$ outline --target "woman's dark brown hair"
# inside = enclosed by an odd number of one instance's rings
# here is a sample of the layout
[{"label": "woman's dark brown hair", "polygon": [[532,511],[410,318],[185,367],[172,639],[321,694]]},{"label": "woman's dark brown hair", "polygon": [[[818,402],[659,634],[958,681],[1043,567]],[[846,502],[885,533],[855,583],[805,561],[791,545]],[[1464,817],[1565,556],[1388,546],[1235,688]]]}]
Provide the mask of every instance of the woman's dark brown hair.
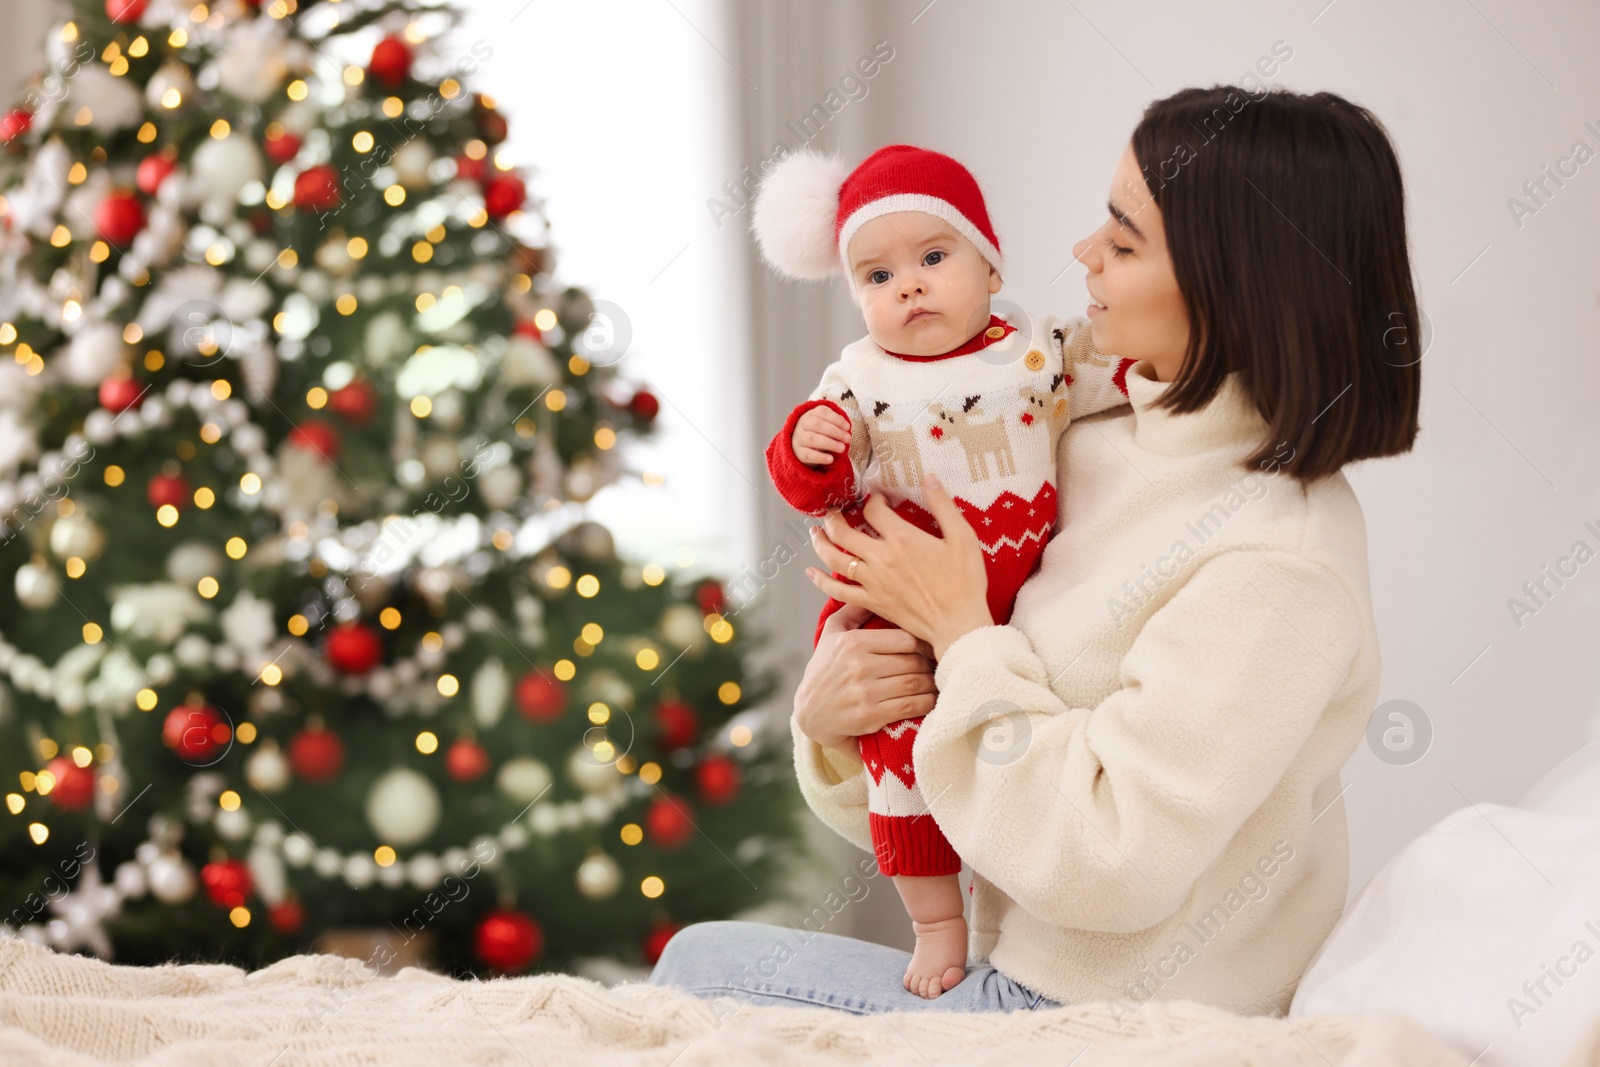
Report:
[{"label": "woman's dark brown hair", "polygon": [[1166,239],[1192,328],[1184,362],[1160,403],[1176,412],[1196,411],[1213,397],[1226,375],[1233,371],[1271,430],[1267,443],[1244,463],[1252,468],[1273,463],[1305,482],[1326,476],[1352,461],[1407,452],[1417,436],[1423,334],[1409,263],[1400,166],[1386,132],[1371,112],[1333,93],[1300,94],[1278,89],[1253,94],[1234,85],[1186,89],[1149,105],[1131,137],[1132,150],[1164,220]]}]

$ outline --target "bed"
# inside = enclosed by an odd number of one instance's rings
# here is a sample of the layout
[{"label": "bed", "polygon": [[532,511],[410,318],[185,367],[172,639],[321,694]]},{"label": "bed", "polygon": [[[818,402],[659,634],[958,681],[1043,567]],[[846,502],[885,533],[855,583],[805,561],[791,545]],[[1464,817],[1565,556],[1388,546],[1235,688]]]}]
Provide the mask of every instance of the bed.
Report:
[{"label": "bed", "polygon": [[388,977],[371,976],[359,960],[323,955],[295,956],[254,972],[218,965],[121,966],[10,940],[0,943],[0,1063],[73,1067],[107,1064],[211,1065],[251,1064],[260,1067],[319,1065],[469,1064],[485,1067],[560,1064],[629,1067],[710,1064],[1006,1064],[1040,1063],[1153,1067],[1250,1064],[1304,1067],[1460,1067],[1468,1062],[1404,1017],[1384,1012],[1291,1019],[1240,1016],[1188,1001],[1152,1002],[1120,1024],[1104,1004],[1007,1015],[913,1012],[861,1017],[818,1009],[757,1007],[730,1000],[704,1001],[677,989],[626,981],[613,986],[566,974],[465,982],[413,967]]},{"label": "bed", "polygon": [[1600,1067],[1600,960],[1577,950],[1577,940],[1600,948],[1600,740],[1555,767],[1515,806],[1472,804],[1443,819],[1406,846],[1363,887],[1306,972],[1287,1017],[1242,1016],[1192,1001],[1150,1001],[1131,1015],[1103,1002],[1012,1014],[904,1012],[862,1017],[819,1009],[756,1007],[731,999],[703,1000],[677,989],[559,974],[470,982],[412,967],[378,977],[361,960],[329,955],[298,955],[253,972],[222,965],[125,966],[53,951],[15,938],[0,939],[0,1067],[247,1064],[263,1067],[406,1064],[538,1065],[853,1064],[1051,1064],[1096,1067]]}]

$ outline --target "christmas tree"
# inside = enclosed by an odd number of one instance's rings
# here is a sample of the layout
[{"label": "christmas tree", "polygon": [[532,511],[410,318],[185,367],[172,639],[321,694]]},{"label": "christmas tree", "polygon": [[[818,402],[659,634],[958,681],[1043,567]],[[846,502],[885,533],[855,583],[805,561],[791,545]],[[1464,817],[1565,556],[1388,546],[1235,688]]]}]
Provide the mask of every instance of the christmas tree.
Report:
[{"label": "christmas tree", "polygon": [[0,126],[0,680],[0,932],[131,962],[202,958],[254,965],[314,947],[320,934],[375,928],[430,938],[436,966],[478,973],[557,970],[586,955],[648,964],[681,924],[730,915],[773,894],[799,835],[786,729],[768,741],[757,706],[773,688],[716,577],[626,561],[583,503],[618,478],[662,479],[625,464],[626,441],[651,433],[657,399],[622,373],[627,327],[603,302],[556,280],[547,224],[503,149],[507,120],[466,82],[482,56],[440,46],[455,16],[436,4],[349,0],[78,0],[45,42],[46,66]]}]

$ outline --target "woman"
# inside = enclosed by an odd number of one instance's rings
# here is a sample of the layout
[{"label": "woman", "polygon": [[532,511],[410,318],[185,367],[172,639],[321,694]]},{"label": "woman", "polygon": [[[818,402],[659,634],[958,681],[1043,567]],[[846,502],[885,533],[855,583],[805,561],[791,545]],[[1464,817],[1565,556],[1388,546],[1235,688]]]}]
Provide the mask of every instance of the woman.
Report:
[{"label": "woman", "polygon": [[[942,490],[927,493],[945,539],[924,534],[874,498],[864,511],[880,541],[831,514],[813,544],[833,573],[856,562],[853,585],[812,569],[814,584],[851,606],[829,618],[796,697],[793,725],[799,787],[822,821],[870,852],[865,781],[853,738],[908,716],[924,715],[911,758],[934,819],[971,869],[971,965],[963,981],[929,1001],[902,988],[907,953],[854,939],[741,922],[695,923],[669,941],[651,981],[768,1004],[816,1004],[860,1013],[910,1009],[1007,1010],[1111,999],[1130,1012],[1151,997],[1196,999],[1245,1013],[1285,1012],[1303,971],[1344,908],[1349,859],[1338,772],[1362,736],[1378,692],[1378,647],[1371,613],[1363,512],[1340,469],[1346,462],[1407,452],[1416,436],[1420,378],[1411,340],[1418,336],[1398,163],[1383,128],[1369,112],[1333,94],[1259,93],[1219,86],[1181,91],[1148,107],[1115,171],[1105,224],[1073,249],[1086,268],[1095,349],[1138,360],[1125,378],[1130,406],[1075,422],[1062,438],[1059,473],[1063,521],[1003,627],[987,613],[981,548]],[[898,624],[900,631],[860,629],[868,609]]]}]

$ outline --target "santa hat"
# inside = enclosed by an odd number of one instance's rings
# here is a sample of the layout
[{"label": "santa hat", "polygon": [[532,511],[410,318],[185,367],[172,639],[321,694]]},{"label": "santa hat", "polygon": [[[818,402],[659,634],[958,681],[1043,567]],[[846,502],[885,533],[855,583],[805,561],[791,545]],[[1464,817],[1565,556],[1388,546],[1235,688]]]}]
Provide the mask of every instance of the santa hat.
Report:
[{"label": "santa hat", "polygon": [[969,171],[951,156],[901,143],[880,148],[849,172],[839,159],[802,151],[784,159],[760,185],[752,211],[752,228],[764,258],[779,272],[798,279],[818,279],[842,270],[856,296],[846,253],[850,239],[868,221],[891,212],[920,211],[942,219],[969,241],[998,273],[1004,269],[1001,253],[979,186]]}]

